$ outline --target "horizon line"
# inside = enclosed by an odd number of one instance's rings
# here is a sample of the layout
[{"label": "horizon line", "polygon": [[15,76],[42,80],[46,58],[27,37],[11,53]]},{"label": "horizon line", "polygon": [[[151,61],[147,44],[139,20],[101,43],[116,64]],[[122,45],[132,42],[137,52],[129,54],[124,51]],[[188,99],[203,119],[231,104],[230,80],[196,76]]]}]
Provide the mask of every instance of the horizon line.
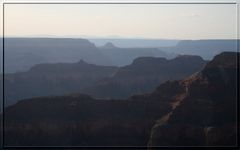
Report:
[{"label": "horizon line", "polygon": [[89,36],[58,36],[51,35],[47,36],[4,36],[6,37],[0,36],[0,38],[4,39],[2,38],[40,38],[57,39],[124,39],[128,40],[127,39],[131,40],[135,39],[133,40],[178,40],[176,41],[185,40],[240,40],[240,38],[198,38],[190,39],[182,38],[184,39],[178,38],[155,38],[139,37],[97,37],[91,36],[93,37]]}]

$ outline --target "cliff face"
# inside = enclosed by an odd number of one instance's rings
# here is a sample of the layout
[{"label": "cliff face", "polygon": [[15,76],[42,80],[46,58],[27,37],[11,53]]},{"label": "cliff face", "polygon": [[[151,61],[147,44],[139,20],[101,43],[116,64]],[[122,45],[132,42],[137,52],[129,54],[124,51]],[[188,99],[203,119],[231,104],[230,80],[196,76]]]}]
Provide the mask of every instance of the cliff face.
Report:
[{"label": "cliff face", "polygon": [[149,146],[184,146],[188,145],[193,146],[193,145],[204,146],[219,146],[226,145],[234,146],[236,143],[236,123],[237,85],[237,73],[238,69],[236,59],[239,54],[233,53],[223,53],[218,55],[210,62],[206,66],[203,71],[179,82],[179,83],[184,91],[178,92],[177,96],[172,101],[172,111],[171,111],[159,119],[152,129],[151,136],[149,142]]}]

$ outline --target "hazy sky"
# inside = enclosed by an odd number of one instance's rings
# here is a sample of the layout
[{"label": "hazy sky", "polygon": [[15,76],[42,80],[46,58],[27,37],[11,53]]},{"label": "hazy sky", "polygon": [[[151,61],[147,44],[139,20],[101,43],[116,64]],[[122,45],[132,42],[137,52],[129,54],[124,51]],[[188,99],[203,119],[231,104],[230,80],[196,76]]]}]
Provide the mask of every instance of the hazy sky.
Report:
[{"label": "hazy sky", "polygon": [[232,4],[97,4],[74,4],[76,5],[68,4],[5,4],[5,36],[63,36],[82,36],[111,37],[120,36],[118,37],[139,38],[150,38],[185,39],[191,39],[236,38],[236,5]]}]

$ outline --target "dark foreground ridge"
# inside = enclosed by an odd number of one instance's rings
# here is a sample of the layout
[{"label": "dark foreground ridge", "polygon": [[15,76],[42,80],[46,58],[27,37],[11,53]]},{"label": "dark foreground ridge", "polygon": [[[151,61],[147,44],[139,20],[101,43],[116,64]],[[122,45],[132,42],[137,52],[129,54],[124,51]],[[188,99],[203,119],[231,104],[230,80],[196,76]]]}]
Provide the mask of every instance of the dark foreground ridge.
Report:
[{"label": "dark foreground ridge", "polygon": [[53,145],[76,146],[170,146],[234,146],[236,143],[236,72],[239,68],[236,63],[235,58],[240,55],[236,53],[222,53],[209,62],[202,71],[180,81],[170,81],[160,85],[155,91],[149,94],[140,95],[136,95],[124,100],[97,100],[87,95],[80,95],[49,97],[42,97],[23,100],[14,105],[7,108],[5,112],[5,145],[12,146],[37,146],[41,145],[48,146]]},{"label": "dark foreground ridge", "polygon": [[208,63],[203,71],[179,82],[181,89],[185,89],[176,96],[172,102],[172,111],[171,111],[159,119],[152,129],[149,142],[149,146],[159,146],[157,145],[166,146],[186,146],[184,145],[193,146],[197,146],[201,145],[210,146],[236,146],[237,126],[236,117],[237,109],[236,111],[237,97],[237,78],[236,74],[239,69],[239,63],[237,66],[237,56],[239,59],[239,53],[227,52],[217,55],[212,61]]}]

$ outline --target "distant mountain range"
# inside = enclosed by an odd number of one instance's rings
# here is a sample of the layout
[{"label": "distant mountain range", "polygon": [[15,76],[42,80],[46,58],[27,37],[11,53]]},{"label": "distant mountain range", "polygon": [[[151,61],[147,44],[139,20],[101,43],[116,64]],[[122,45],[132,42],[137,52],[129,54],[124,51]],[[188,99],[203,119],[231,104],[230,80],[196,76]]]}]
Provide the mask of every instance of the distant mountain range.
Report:
[{"label": "distant mountain range", "polygon": [[100,47],[104,45],[109,42],[112,43],[118,47],[125,48],[134,48],[138,47],[142,48],[151,47],[149,48],[158,47],[167,47],[174,46],[181,40],[165,39],[153,39],[139,38],[133,39],[135,38],[87,38],[90,42],[94,43],[97,47]]},{"label": "distant mountain range", "polygon": [[[29,70],[33,66],[37,64],[44,63],[58,63],[62,62],[69,63],[75,62],[81,59],[89,63],[93,64],[109,66],[122,66],[130,64],[135,58],[143,56],[148,56],[165,57],[169,58],[168,54],[162,51],[157,48],[117,48],[109,50],[108,48],[106,49],[96,47],[94,44],[85,39],[56,38],[4,38],[4,46],[5,54],[4,52],[5,64],[5,73],[11,73]],[[2,48],[2,40],[0,40],[0,48]]]},{"label": "distant mountain range", "polygon": [[[153,92],[148,94],[136,95],[124,100],[113,100],[95,99],[85,95],[77,95],[33,98],[20,101],[16,104],[7,108],[5,112],[5,145],[10,146],[37,146],[41,145],[48,146],[54,145],[75,146],[152,146],[232,146],[236,145],[236,95],[237,81],[236,74],[239,70],[239,65],[236,61],[237,56],[239,59],[239,53],[229,52],[225,52],[218,55],[203,68],[200,72],[196,73],[191,76],[179,81],[169,81],[162,84]],[[144,64],[145,60],[137,59],[134,64]],[[163,59],[156,60],[157,62],[166,61]]]},{"label": "distant mountain range", "polygon": [[214,56],[222,52],[230,51],[231,52],[236,52],[240,50],[237,50],[237,42],[240,42],[240,40],[222,39],[223,40],[217,39],[215,40],[181,40],[177,45],[168,47],[161,47],[160,49],[167,52],[171,53],[172,52],[176,54],[188,54],[201,56],[203,58],[207,60],[211,60]]},{"label": "distant mountain range", "polygon": [[[139,57],[164,57],[171,59],[175,57],[179,54],[184,55],[198,55],[207,60],[211,59],[217,54],[224,51],[237,51],[237,40],[232,40],[228,39],[224,40],[172,40],[136,39],[90,39],[88,40],[79,38],[73,39],[75,38],[5,38],[5,73],[11,73],[23,71],[26,71],[36,64],[45,63],[72,63],[82,59],[88,63],[109,66],[122,66],[129,65],[135,59]],[[2,38],[0,41],[0,50],[2,50]],[[1,56],[0,67],[2,67],[2,58]],[[113,47],[106,46],[110,44]]]},{"label": "distant mountain range", "polygon": [[[65,63],[39,64],[34,66],[29,71],[9,74],[5,74],[5,102],[6,106],[13,104],[19,100],[33,97],[53,95],[59,95],[79,93],[85,93],[97,98],[126,98],[134,94],[150,92],[158,85],[168,80],[174,80],[181,79],[201,70],[204,66],[206,62],[200,56],[190,56],[185,55],[169,60],[165,58],[151,57],[141,57],[134,60],[132,64],[122,67],[101,66],[92,64],[89,64],[82,60],[76,63]],[[0,83],[3,83],[1,78]],[[180,67],[184,66],[184,68]]]}]

